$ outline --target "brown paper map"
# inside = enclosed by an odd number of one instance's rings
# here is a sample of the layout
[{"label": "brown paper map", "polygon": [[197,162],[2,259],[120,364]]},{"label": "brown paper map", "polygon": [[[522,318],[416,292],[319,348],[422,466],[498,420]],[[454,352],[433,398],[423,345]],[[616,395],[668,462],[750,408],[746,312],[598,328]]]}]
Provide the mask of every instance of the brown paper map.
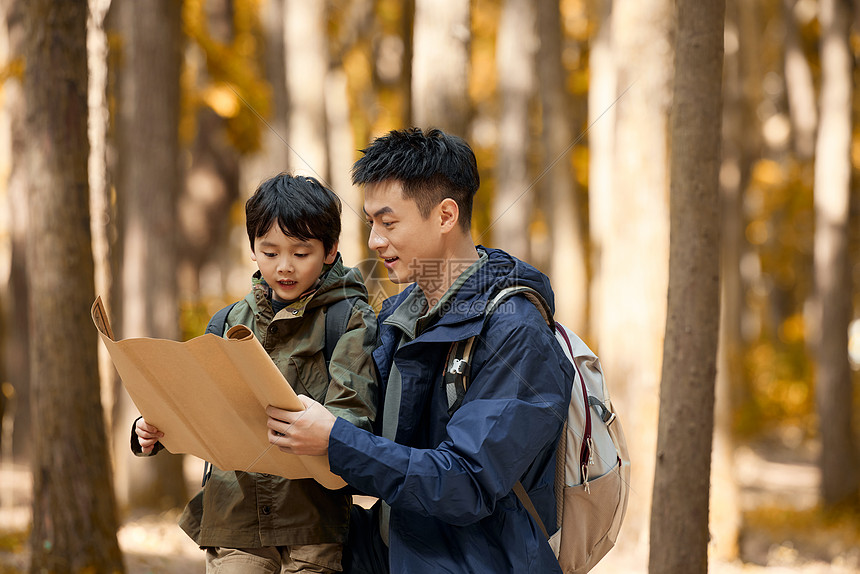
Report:
[{"label": "brown paper map", "polygon": [[184,342],[150,338],[132,338],[116,341],[100,297],[92,305],[92,319],[132,400],[145,419],[164,433],[161,443],[171,453],[188,453],[210,462],[220,469],[266,473],[293,479],[313,478],[329,489],[341,488],[346,482],[330,471],[327,456],[299,456],[285,453],[268,443],[265,408],[269,404],[288,410],[299,411],[304,408],[294,391],[249,329],[240,325],[232,327],[223,339],[209,333]]}]

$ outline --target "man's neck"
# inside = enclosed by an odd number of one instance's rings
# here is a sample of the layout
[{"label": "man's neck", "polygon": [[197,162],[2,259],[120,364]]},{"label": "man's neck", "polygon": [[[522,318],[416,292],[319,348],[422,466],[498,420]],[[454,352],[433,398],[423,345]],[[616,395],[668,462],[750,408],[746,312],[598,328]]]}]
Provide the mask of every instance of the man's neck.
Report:
[{"label": "man's neck", "polygon": [[433,273],[422,276],[417,279],[418,286],[422,289],[428,304],[428,308],[432,309],[461,274],[480,258],[475,245],[470,241],[462,243],[449,251],[444,257],[442,264],[433,267]]}]

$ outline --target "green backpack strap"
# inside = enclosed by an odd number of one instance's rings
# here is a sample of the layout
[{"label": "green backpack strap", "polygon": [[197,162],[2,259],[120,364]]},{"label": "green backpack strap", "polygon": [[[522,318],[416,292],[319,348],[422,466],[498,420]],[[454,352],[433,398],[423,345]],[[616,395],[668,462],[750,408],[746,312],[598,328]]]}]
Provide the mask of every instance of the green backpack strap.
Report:
[{"label": "green backpack strap", "polygon": [[325,314],[325,345],[323,350],[327,369],[329,364],[334,350],[339,340],[346,331],[353,307],[355,298],[345,298],[327,307]]}]

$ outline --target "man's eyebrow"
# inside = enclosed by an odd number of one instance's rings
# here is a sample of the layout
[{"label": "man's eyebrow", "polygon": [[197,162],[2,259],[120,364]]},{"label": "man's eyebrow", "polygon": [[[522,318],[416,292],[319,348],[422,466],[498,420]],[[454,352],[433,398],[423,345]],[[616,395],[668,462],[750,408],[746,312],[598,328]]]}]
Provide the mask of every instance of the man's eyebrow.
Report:
[{"label": "man's eyebrow", "polygon": [[[389,206],[385,206],[376,211],[373,215],[373,217],[377,217],[381,215],[389,213],[393,213],[393,209]],[[366,210],[365,213],[367,213]]]}]

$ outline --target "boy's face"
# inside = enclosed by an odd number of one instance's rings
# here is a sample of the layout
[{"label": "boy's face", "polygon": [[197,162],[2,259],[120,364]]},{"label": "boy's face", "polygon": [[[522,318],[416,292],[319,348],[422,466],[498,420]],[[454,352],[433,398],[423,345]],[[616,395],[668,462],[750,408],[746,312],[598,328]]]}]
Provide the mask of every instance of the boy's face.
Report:
[{"label": "boy's face", "polygon": [[333,263],[337,253],[337,244],[334,245],[330,253],[326,253],[322,242],[316,238],[305,241],[284,234],[276,222],[265,235],[256,238],[251,258],[256,262],[264,280],[272,289],[272,296],[274,300],[285,302],[293,301],[312,287],[322,272],[323,265]]},{"label": "boy's face", "polygon": [[397,284],[411,283],[416,281],[420,283],[424,276],[436,272],[442,263],[443,254],[439,220],[436,207],[426,219],[421,214],[415,201],[404,197],[400,182],[390,180],[365,186],[365,196],[364,209],[367,223],[371,227],[368,242],[369,248],[377,252],[388,272],[390,280]]}]

